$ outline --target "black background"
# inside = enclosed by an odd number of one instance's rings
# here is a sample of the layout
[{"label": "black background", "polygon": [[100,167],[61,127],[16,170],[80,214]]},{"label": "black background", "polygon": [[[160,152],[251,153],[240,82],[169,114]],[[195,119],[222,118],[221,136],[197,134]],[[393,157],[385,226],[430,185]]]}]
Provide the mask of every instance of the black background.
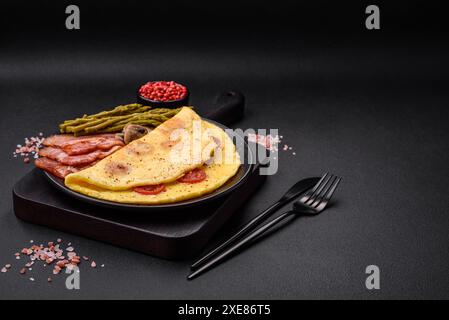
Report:
[{"label": "black background", "polygon": [[[145,2],[141,1],[76,1],[81,10],[81,31],[65,30],[65,8],[69,1],[35,1],[31,3],[7,1],[1,7],[0,94],[1,153],[0,234],[0,265],[12,262],[14,270],[0,276],[0,298],[146,298],[241,299],[273,298],[284,299],[315,298],[448,298],[449,226],[447,187],[448,183],[448,51],[443,4],[435,1],[374,3],[379,5],[381,12],[381,30],[369,31],[364,27],[365,9],[372,2],[234,1]],[[151,79],[173,79],[188,85],[192,93],[191,101],[200,112],[206,112],[216,94],[227,89],[241,90],[247,97],[247,116],[236,126],[243,128],[278,128],[297,156],[281,151],[279,171],[214,240],[211,246],[270,204],[298,179],[329,171],[344,177],[332,208],[317,218],[298,220],[226,263],[192,282],[185,281],[190,261],[170,262],[18,221],[12,213],[11,187],[30,167],[11,157],[16,144],[39,132],[52,133],[60,120],[134,101],[136,87]],[[67,291],[60,276],[50,286],[46,281],[49,270],[37,267],[25,277],[17,273],[20,264],[14,260],[13,253],[27,245],[30,239],[41,243],[58,237],[71,241],[81,254],[95,257],[98,263],[106,263],[103,269],[82,268],[81,291]],[[379,265],[381,272],[381,290],[369,292],[365,287],[365,267],[372,264]]]}]

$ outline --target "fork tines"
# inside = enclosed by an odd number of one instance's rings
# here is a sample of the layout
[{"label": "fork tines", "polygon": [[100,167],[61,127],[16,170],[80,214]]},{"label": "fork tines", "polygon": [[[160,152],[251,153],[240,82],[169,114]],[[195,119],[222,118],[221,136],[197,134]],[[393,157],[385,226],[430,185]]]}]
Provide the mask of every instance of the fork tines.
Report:
[{"label": "fork tines", "polygon": [[325,207],[331,198],[334,192],[341,180],[341,177],[336,176],[328,173],[325,173],[316,185],[312,189],[307,192],[301,197],[300,202],[310,207],[314,208],[318,210]]}]

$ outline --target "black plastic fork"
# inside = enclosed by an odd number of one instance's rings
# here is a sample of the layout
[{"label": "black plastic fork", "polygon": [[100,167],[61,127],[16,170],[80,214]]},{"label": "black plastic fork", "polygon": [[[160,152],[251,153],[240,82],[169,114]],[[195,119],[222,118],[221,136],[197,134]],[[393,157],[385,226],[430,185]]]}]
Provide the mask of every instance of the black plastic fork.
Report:
[{"label": "black plastic fork", "polygon": [[282,197],[246,224],[232,236],[214,249],[196,261],[191,266],[191,270],[198,269],[203,264],[238,240],[255,228],[283,206],[295,199],[315,185],[321,179],[317,178],[308,178],[300,180],[289,189],[285,193]]},{"label": "black plastic fork", "polygon": [[285,212],[246,236],[226,250],[200,267],[188,276],[188,280],[191,280],[208,270],[231,255],[238,250],[252,241],[290,216],[315,216],[322,212],[327,206],[341,179],[340,177],[328,174],[325,174],[313,188],[305,193],[300,199],[293,204],[293,210]]}]

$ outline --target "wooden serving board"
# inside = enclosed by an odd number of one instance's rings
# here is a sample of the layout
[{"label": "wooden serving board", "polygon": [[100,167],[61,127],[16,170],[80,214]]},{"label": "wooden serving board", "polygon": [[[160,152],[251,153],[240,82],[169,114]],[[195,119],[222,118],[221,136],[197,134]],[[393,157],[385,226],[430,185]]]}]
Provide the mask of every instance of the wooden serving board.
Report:
[{"label": "wooden serving board", "polygon": [[22,220],[109,243],[167,259],[179,259],[191,257],[199,252],[213,235],[251,196],[265,180],[265,176],[259,175],[258,169],[254,170],[246,182],[228,196],[202,206],[171,212],[153,212],[146,214],[142,212],[128,212],[121,210],[113,210],[77,201],[57,190],[50,184],[39,169],[34,169],[20,180],[13,188],[13,203],[15,215]]},{"label": "wooden serving board", "polygon": [[[259,166],[255,165],[247,180],[227,196],[206,204],[180,210],[157,212],[131,212],[106,208],[75,200],[55,188],[50,183],[39,169],[35,169],[23,177],[13,188],[13,203],[15,215],[22,220],[120,246],[167,259],[179,259],[191,257],[199,252],[214,234],[251,196],[263,183],[266,177],[259,175]],[[222,103],[213,119],[224,121],[219,118],[233,110],[243,115],[243,100],[233,95],[228,97],[235,100]]]}]

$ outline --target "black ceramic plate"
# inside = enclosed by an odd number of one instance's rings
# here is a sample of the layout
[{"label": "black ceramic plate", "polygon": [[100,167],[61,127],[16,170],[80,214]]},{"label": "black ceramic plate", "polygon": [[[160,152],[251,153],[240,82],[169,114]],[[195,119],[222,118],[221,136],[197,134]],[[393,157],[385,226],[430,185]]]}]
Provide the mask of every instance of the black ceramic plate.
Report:
[{"label": "black ceramic plate", "polygon": [[[147,211],[149,212],[154,210],[169,209],[171,210],[200,205],[210,201],[217,200],[230,192],[246,181],[250,173],[253,169],[254,156],[252,153],[251,149],[244,141],[245,151],[245,157],[242,157],[242,164],[235,175],[231,178],[222,186],[211,193],[192,199],[169,204],[153,205],[140,205],[126,204],[98,199],[78,193],[66,187],[63,180],[46,172],[44,172],[49,181],[58,189],[70,196],[78,200],[105,207],[116,209],[121,209],[137,211]],[[228,128],[214,121],[207,119],[203,119],[214,124],[223,129],[227,129]],[[244,139],[239,137],[238,139]]]}]

